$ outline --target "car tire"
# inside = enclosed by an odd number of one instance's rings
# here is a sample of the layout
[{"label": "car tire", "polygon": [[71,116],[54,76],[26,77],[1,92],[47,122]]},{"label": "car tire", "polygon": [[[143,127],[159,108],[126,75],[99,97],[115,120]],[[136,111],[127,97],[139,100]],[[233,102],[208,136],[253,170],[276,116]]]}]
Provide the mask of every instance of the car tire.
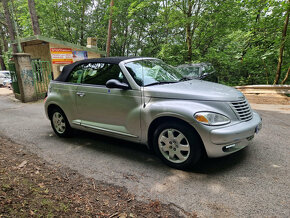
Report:
[{"label": "car tire", "polygon": [[72,133],[72,129],[63,111],[59,108],[54,108],[51,114],[50,121],[51,119],[51,125],[55,133],[60,137],[70,137]]},{"label": "car tire", "polygon": [[153,138],[153,146],[155,151],[162,161],[164,162],[169,166],[178,169],[190,169],[199,161],[202,156],[202,150],[203,144],[197,132],[191,127],[178,122],[169,122],[161,124],[157,127],[154,133]]}]

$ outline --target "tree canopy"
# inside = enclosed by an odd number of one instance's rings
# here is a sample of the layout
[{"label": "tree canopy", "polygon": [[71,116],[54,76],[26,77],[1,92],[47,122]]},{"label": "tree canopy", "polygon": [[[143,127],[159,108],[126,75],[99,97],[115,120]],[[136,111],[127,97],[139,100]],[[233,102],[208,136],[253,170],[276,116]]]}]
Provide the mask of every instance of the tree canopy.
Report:
[{"label": "tree canopy", "polygon": [[[261,84],[272,84],[279,69],[279,61],[281,57],[280,76],[277,83],[281,83],[290,67],[290,52],[289,25],[285,25],[289,12],[290,0],[125,0],[119,1],[115,0],[112,10],[112,33],[111,56],[144,56],[157,57],[174,66],[185,63],[210,62],[215,67],[220,82],[230,85]],[[45,36],[67,41],[85,46],[87,37],[97,37],[99,49],[106,50],[108,22],[110,15],[110,0],[34,0],[41,34]],[[15,21],[20,37],[25,37],[33,35],[31,16],[28,4],[30,0],[8,1],[8,8]],[[7,56],[12,49],[7,50],[5,46],[9,40],[8,28],[3,6],[0,10],[1,41],[0,45],[1,52]],[[283,45],[282,57],[280,51]],[[290,80],[285,80],[288,85]]]}]

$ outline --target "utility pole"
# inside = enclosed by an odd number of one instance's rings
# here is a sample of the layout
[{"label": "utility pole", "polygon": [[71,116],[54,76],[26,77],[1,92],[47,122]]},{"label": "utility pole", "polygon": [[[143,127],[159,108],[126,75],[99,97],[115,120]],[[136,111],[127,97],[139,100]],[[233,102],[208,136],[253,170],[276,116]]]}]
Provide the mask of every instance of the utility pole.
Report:
[{"label": "utility pole", "polygon": [[108,25],[108,29],[107,42],[106,49],[107,57],[111,56],[110,55],[111,40],[111,36],[112,22],[112,16],[113,10],[114,0],[111,0],[110,7],[110,16]]}]

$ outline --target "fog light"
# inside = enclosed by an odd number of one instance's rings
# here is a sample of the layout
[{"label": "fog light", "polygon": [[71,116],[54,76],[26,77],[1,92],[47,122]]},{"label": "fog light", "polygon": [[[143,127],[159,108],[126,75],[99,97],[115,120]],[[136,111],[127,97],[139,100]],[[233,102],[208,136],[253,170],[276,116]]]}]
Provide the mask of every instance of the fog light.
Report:
[{"label": "fog light", "polygon": [[227,152],[231,150],[232,147],[233,149],[236,145],[237,144],[233,144],[225,146],[221,149],[225,152]]},{"label": "fog light", "polygon": [[226,149],[228,149],[232,147],[236,146],[236,144],[232,144],[232,145],[225,146]]},{"label": "fog light", "polygon": [[250,141],[254,138],[254,135],[253,135],[249,137],[248,136],[247,140]]}]

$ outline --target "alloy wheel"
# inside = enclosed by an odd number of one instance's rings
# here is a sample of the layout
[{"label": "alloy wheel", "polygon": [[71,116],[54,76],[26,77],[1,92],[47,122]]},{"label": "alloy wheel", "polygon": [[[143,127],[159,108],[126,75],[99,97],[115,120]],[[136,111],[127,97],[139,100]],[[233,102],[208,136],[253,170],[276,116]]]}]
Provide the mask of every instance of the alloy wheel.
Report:
[{"label": "alloy wheel", "polygon": [[164,129],[160,134],[158,138],[158,143],[159,149],[161,153],[165,158],[171,162],[176,163],[181,163],[185,162],[188,158],[190,154],[190,145],[187,138],[186,137],[183,133],[175,129]]},{"label": "alloy wheel", "polygon": [[60,134],[63,134],[64,133],[66,129],[66,125],[65,120],[61,113],[57,112],[56,112],[53,114],[53,118],[52,119],[55,130]]}]

